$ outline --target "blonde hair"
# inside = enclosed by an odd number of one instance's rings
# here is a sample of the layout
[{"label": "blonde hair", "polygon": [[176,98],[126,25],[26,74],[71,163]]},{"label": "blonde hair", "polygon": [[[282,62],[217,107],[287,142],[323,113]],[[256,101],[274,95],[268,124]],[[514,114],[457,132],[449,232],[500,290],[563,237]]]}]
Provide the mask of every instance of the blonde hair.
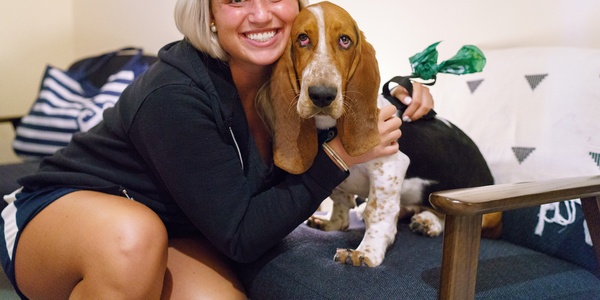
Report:
[{"label": "blonde hair", "polygon": [[[211,57],[226,61],[228,60],[228,55],[223,49],[219,43],[216,34],[210,31],[211,19],[211,0],[178,0],[176,4],[174,13],[176,25],[178,29],[191,44],[197,49],[210,55]],[[298,0],[300,10],[308,5],[310,0]]]}]

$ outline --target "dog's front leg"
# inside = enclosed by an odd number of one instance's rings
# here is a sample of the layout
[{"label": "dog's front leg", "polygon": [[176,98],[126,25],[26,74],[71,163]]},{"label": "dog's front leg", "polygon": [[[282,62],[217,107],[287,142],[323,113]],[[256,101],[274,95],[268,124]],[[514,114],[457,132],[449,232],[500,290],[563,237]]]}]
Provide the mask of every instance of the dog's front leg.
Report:
[{"label": "dog's front leg", "polygon": [[374,267],[380,265],[384,258],[388,246],[394,242],[395,237],[397,230],[397,222],[400,209],[400,198],[402,185],[408,166],[410,162],[407,156],[400,152],[398,154],[372,161],[368,163],[370,186],[369,194],[366,207],[363,215],[366,227],[365,236],[356,250],[344,249],[338,249],[336,255],[336,260],[342,263],[358,266],[363,265]]}]

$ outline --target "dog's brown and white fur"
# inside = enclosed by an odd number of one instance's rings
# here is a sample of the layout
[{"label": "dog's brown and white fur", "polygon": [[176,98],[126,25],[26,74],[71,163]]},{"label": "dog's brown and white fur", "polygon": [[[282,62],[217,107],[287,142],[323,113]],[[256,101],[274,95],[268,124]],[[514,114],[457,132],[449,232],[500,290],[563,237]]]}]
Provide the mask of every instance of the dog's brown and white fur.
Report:
[{"label": "dog's brown and white fur", "polygon": [[[318,150],[317,129],[336,127],[342,144],[351,156],[361,155],[379,143],[377,102],[379,83],[379,72],[374,50],[349,14],[341,8],[328,2],[322,2],[303,9],[295,21],[286,52],[275,66],[268,90],[268,101],[263,101],[263,110],[273,132],[275,164],[286,171],[296,174],[302,173],[310,167]],[[351,168],[350,177],[336,188],[330,197],[335,202],[330,219],[313,219],[313,224],[325,230],[343,230],[349,226],[349,210],[355,206],[355,195],[367,198],[368,203],[363,215],[367,227],[362,243],[355,249],[339,249],[335,257],[338,262],[356,265],[378,266],[383,261],[387,247],[394,242],[400,205],[401,189],[409,161],[407,156],[400,152],[396,155],[375,160]]]},{"label": "dog's brown and white fur", "polygon": [[[339,138],[346,151],[353,156],[361,155],[380,142],[377,124],[379,112],[378,106],[379,72],[374,49],[366,40],[353,18],[344,9],[328,2],[321,2],[307,7],[300,12],[293,26],[287,48],[282,57],[275,65],[270,82],[258,98],[260,110],[273,135],[273,158],[276,165],[289,173],[301,174],[311,166],[318,151],[317,129],[337,128]],[[362,213],[366,228],[363,239],[357,249],[337,249],[334,259],[340,263],[375,267],[382,263],[388,246],[394,242],[401,206],[400,198],[406,196],[402,189],[416,191],[416,197],[406,197],[405,208],[414,204],[419,208],[423,201],[424,186],[431,185],[431,181],[414,178],[404,181],[410,161],[407,155],[400,153],[374,160],[351,168],[349,177],[334,190],[330,197],[333,201],[333,207],[328,217],[313,216],[309,221],[309,225],[325,230],[346,230],[349,225],[349,211],[356,205],[355,196],[368,199]],[[443,229],[443,220],[428,211],[416,214],[410,227],[420,233],[431,236],[440,235]]]}]

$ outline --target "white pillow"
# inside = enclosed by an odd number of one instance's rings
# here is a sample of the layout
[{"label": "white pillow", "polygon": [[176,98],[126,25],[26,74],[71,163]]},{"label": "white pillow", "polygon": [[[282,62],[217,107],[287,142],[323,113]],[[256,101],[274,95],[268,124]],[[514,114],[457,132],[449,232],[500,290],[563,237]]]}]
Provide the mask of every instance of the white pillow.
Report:
[{"label": "white pillow", "polygon": [[478,145],[489,165],[496,182],[501,183],[600,174],[600,50],[571,48],[520,48],[486,51],[487,63],[482,73],[460,76],[439,74],[437,83],[431,88],[435,101],[435,108],[439,115],[449,120],[464,130]]}]

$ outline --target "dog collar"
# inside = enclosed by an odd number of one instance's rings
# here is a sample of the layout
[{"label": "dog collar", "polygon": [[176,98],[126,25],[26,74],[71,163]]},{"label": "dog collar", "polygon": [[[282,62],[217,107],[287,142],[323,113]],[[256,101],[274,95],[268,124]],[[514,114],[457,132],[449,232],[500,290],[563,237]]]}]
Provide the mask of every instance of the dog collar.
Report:
[{"label": "dog collar", "polygon": [[330,141],[336,137],[337,135],[337,128],[335,127],[330,127],[332,128],[324,129],[318,129],[318,138],[319,144],[322,144]]}]

